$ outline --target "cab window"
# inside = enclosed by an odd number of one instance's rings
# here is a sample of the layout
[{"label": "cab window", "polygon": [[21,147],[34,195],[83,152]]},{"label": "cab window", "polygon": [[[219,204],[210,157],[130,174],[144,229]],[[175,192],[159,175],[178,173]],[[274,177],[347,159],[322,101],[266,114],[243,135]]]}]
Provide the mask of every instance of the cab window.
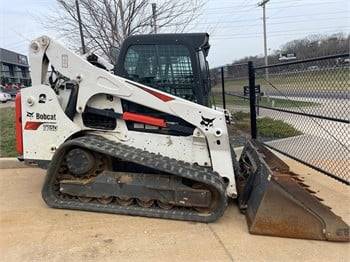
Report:
[{"label": "cab window", "polygon": [[193,68],[190,53],[187,47],[180,45],[132,45],[127,51],[124,64],[124,68],[128,78],[132,80],[152,87],[172,94],[186,99],[194,101],[194,96],[193,89],[194,83]]}]

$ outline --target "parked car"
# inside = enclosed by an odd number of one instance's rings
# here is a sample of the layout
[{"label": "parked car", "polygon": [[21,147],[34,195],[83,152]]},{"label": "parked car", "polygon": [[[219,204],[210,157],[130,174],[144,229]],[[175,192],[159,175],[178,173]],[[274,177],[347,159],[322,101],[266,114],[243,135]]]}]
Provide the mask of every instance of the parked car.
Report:
[{"label": "parked car", "polygon": [[18,89],[11,87],[13,88],[9,88],[4,91],[4,92],[9,94],[11,96],[12,100],[15,100],[16,94],[17,94],[19,90],[16,90]]},{"label": "parked car", "polygon": [[11,101],[12,100],[11,95],[5,92],[0,92],[0,102],[5,103],[8,101]]},{"label": "parked car", "polygon": [[6,93],[10,95],[13,101],[14,100],[15,100],[16,95],[19,91],[21,89],[16,87],[18,86],[12,84],[11,85],[3,86],[1,84],[0,88],[0,92]]}]

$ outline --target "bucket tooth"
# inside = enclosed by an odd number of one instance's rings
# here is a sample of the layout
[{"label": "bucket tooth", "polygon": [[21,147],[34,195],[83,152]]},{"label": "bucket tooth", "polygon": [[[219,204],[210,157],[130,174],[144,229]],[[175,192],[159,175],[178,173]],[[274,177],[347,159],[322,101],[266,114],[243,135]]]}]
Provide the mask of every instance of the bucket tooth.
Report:
[{"label": "bucket tooth", "polygon": [[[286,164],[266,148],[256,142],[248,141],[242,153],[243,158],[248,158],[254,167],[248,176],[243,172],[241,173],[245,175],[245,184],[239,192],[239,206],[245,208],[245,212],[250,233],[283,237],[349,242],[349,226],[338,216],[333,213],[330,208],[322,204],[314,194],[309,193],[313,191],[297,182],[294,175],[286,169]],[[282,168],[278,168],[277,164],[283,163]],[[277,170],[283,170],[283,172],[275,171]],[[272,162],[272,168],[269,166]]]},{"label": "bucket tooth", "polygon": [[[300,181],[298,180],[295,181],[299,183],[298,184],[305,188],[309,188],[310,186],[302,182],[298,182]],[[294,178],[293,177],[293,179],[294,179]]]},{"label": "bucket tooth", "polygon": [[318,201],[323,202],[325,200],[315,195],[313,195]]},{"label": "bucket tooth", "polygon": [[311,194],[316,194],[316,191],[312,190],[308,188],[304,188],[305,190]]},{"label": "bucket tooth", "polygon": [[301,177],[297,174],[293,172],[289,172],[290,176],[294,177],[300,180],[305,180],[301,178],[299,178]]}]

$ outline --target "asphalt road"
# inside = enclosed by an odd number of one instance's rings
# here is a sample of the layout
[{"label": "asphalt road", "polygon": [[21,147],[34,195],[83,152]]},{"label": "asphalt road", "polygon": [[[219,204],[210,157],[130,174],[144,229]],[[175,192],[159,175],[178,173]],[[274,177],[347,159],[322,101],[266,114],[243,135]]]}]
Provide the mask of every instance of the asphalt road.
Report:
[{"label": "asphalt road", "polygon": [[[350,250],[350,243],[335,243],[320,241],[302,240],[252,235],[248,233],[245,218],[239,212],[235,204],[231,203],[226,211],[225,215],[215,223],[207,224],[156,219],[86,212],[51,209],[47,207],[41,198],[40,192],[44,177],[44,171],[34,168],[24,169],[0,169],[0,247],[1,261],[161,261],[294,261],[348,261]],[[293,171],[302,173],[306,181],[314,190],[319,191],[318,196],[324,198],[327,205],[331,206],[334,212],[342,216],[345,221],[350,222],[350,188],[343,185],[293,161],[287,160]]]},{"label": "asphalt road", "polygon": [[[350,94],[349,90],[338,88],[340,89],[334,90],[317,90],[317,86],[315,86],[315,89],[311,89],[295,88],[294,90],[287,88],[279,90],[275,90],[269,86],[265,86],[261,88],[261,92],[263,92],[265,96],[286,97],[295,97],[305,99],[305,98],[310,99],[327,99],[346,100],[350,98]],[[243,87],[241,92],[237,92],[227,91],[228,94],[232,93],[231,94],[243,96]]]},{"label": "asphalt road", "polygon": [[[336,119],[345,120],[349,121],[350,117],[350,104],[348,99],[332,99],[320,98],[318,99],[314,98],[300,97],[296,97],[288,96],[288,100],[289,99],[293,101],[297,101],[312,102],[318,104],[313,106],[307,107],[294,107],[289,110],[296,112],[313,114],[319,116],[328,117]],[[279,96],[275,96],[271,98],[287,99],[285,97]]]},{"label": "asphalt road", "polygon": [[[291,97],[309,98],[326,99],[337,99],[342,100],[342,99],[346,100],[350,98],[350,94],[349,90],[344,89],[344,90],[314,90],[303,90],[301,87],[300,90],[296,89],[297,90],[291,90],[289,89],[285,91],[284,90],[282,91],[286,96]],[[266,93],[271,96],[281,96],[281,92],[272,90],[268,90]],[[268,87],[268,89],[272,88]],[[317,89],[316,86],[315,89]]]},{"label": "asphalt road", "polygon": [[[336,99],[337,98],[327,97],[323,98],[317,97],[308,96],[308,95],[302,96],[303,92],[296,94],[289,94],[289,93],[284,96],[279,93],[268,93],[271,100],[276,99],[287,99],[291,101],[296,101],[311,102],[316,104],[308,107],[302,106],[300,107],[296,102],[295,107],[289,107],[285,108],[281,107],[280,109],[286,109],[295,112],[311,114],[323,117],[328,117],[336,119],[345,120],[349,121],[350,109],[349,97],[350,92],[347,90],[347,97],[342,96],[342,98]],[[233,111],[245,111],[249,110],[249,104],[245,106],[238,106],[233,103],[229,103],[226,107],[232,108]],[[339,94],[333,91],[334,95],[339,95]],[[247,99],[247,104],[249,102]]]}]

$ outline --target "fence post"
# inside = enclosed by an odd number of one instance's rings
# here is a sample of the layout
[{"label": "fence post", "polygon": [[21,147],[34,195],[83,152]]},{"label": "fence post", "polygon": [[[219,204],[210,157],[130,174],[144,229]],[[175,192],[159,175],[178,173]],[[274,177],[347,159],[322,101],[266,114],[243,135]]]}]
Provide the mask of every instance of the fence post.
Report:
[{"label": "fence post", "polygon": [[257,137],[257,133],[256,114],[256,105],[255,86],[255,70],[252,61],[249,61],[248,64],[249,85],[249,90],[250,106],[250,110],[251,130],[251,137],[252,139],[256,139]]},{"label": "fence post", "polygon": [[221,67],[221,78],[222,92],[222,96],[223,108],[226,109],[226,106],[225,93],[224,77],[224,67]]}]

